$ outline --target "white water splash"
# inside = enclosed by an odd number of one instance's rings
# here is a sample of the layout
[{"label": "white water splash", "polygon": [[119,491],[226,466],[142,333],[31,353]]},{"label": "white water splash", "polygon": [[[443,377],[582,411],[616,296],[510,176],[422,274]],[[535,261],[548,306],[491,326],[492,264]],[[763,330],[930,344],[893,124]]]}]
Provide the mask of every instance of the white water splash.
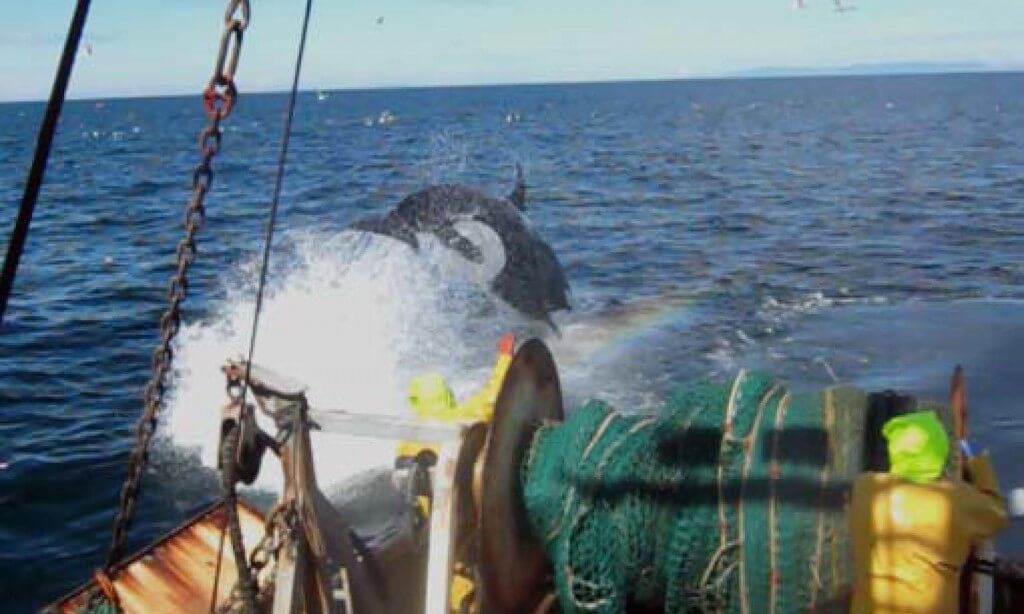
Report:
[{"label": "white water splash", "polygon": [[[565,318],[562,338],[552,338],[545,324],[527,321],[479,285],[481,272],[428,235],[421,235],[419,253],[392,239],[348,231],[330,235],[316,232],[294,233],[281,239],[281,252],[294,254],[286,263],[281,257],[271,275],[260,321],[255,363],[308,386],[309,403],[318,410],[339,409],[359,413],[401,415],[409,412],[405,396],[409,380],[417,374],[436,370],[449,381],[458,398],[464,398],[484,382],[492,364],[497,339],[505,331],[513,331],[521,342],[531,336],[545,337],[557,359],[565,391],[580,390],[576,397],[628,398],[632,370],[615,367],[616,357],[635,355],[622,352],[623,341],[646,329],[657,329],[664,316],[676,313],[683,306],[672,301],[639,302],[613,314],[575,312]],[[220,410],[227,400],[221,367],[227,359],[243,356],[247,352],[254,301],[255,262],[249,262],[235,279],[226,279],[227,295],[209,320],[184,326],[176,346],[177,372],[168,403],[169,438],[175,453],[195,451],[207,467],[215,467]],[[320,485],[328,491],[358,472],[393,463],[395,443],[313,432],[314,460]],[[255,486],[259,490],[278,491],[283,483],[278,464],[269,452]],[[264,419],[260,425],[271,434],[275,427]],[[488,252],[486,237],[474,237]]]},{"label": "white water splash", "polygon": [[[407,411],[405,393],[408,381],[417,373],[436,370],[449,379],[457,395],[465,395],[485,378],[493,355],[494,343],[503,329],[522,326],[513,313],[477,286],[452,272],[450,251],[424,237],[419,254],[397,241],[360,233],[344,232],[334,235],[311,233],[289,236],[282,243],[293,242],[296,257],[271,278],[260,321],[254,362],[307,385],[311,406],[374,414],[400,414]],[[176,361],[179,366],[168,405],[171,440],[177,446],[198,451],[205,466],[215,467],[218,412],[225,402],[224,379],[219,368],[228,359],[246,354],[253,315],[252,266],[240,280],[230,281],[227,296],[213,320],[186,326],[178,339]],[[325,434],[314,434],[315,459],[322,484],[329,485],[372,466],[391,463],[394,445]],[[277,491],[282,479],[270,458],[255,486]],[[264,429],[273,432],[272,424],[263,424]]]}]

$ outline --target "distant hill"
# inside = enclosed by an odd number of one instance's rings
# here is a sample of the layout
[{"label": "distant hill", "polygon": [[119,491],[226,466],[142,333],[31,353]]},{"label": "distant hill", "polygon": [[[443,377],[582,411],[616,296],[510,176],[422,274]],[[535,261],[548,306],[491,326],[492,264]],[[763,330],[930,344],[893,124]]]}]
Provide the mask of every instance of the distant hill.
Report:
[{"label": "distant hill", "polygon": [[791,67],[762,67],[730,73],[729,77],[786,77],[809,76],[832,76],[920,74],[954,73],[995,71],[1008,69],[1010,67],[999,67],[980,62],[955,62],[949,63],[906,62],[902,63],[889,63],[857,64],[839,67],[813,67],[809,68]]}]

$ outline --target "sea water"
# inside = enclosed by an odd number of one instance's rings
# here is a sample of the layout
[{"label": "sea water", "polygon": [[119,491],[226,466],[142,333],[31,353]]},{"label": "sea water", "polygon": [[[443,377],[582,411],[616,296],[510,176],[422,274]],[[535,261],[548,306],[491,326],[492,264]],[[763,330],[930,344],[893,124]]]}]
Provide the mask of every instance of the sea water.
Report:
[{"label": "sea water", "polygon": [[[300,96],[255,360],[308,386],[311,403],[319,407],[382,414],[405,414],[405,386],[416,373],[440,371],[462,397],[484,381],[501,332],[545,335],[557,358],[568,408],[598,396],[627,411],[653,410],[673,385],[707,373],[725,376],[743,367],[768,370],[801,390],[839,382],[873,389],[893,387],[943,402],[954,364],[965,365],[973,446],[992,450],[1004,489],[1024,484],[1021,470],[1024,324],[1024,74],[740,80],[335,92],[321,101],[313,91]],[[12,612],[34,608],[75,585],[102,563],[166,293],[203,119],[199,97],[68,102],[0,342],[0,599]],[[133,548],[168,530],[218,493],[212,453],[225,389],[219,366],[247,351],[284,96],[247,94],[228,120],[175,353],[175,369],[131,535]],[[516,162],[525,167],[529,221],[557,252],[573,290],[573,312],[555,315],[561,337],[531,323],[462,275],[443,248],[428,243],[418,255],[403,244],[344,230],[356,218],[385,211],[411,192],[433,182],[463,182],[497,195],[511,190]],[[12,221],[43,105],[0,104],[0,198],[4,228]],[[348,475],[390,460],[390,445],[353,441],[319,446],[317,471],[328,489]],[[256,488],[271,493],[281,480],[269,458]],[[1012,531],[998,542],[1004,550],[1024,551],[1024,537]]]}]

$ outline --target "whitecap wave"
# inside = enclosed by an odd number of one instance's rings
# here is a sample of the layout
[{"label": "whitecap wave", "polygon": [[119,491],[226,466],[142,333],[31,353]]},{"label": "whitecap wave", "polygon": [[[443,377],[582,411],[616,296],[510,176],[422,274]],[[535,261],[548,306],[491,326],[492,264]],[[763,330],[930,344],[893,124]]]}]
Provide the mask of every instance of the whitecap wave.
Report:
[{"label": "whitecap wave", "polygon": [[[311,406],[372,414],[398,414],[407,411],[404,394],[408,382],[417,372],[440,371],[451,383],[457,395],[465,395],[487,375],[495,341],[503,329],[524,327],[521,319],[470,280],[451,275],[449,251],[426,240],[418,253],[398,241],[348,231],[330,235],[310,231],[285,237],[293,256],[272,274],[262,311],[254,362],[307,385]],[[226,359],[242,356],[247,352],[253,316],[255,267],[250,264],[234,279],[226,280],[227,295],[209,320],[184,326],[177,343],[175,384],[168,402],[170,439],[176,447],[197,450],[206,466],[215,466],[218,411],[225,402],[224,381],[219,369]],[[329,484],[372,466],[390,463],[394,446],[317,433],[313,447],[322,481]],[[282,481],[277,471],[264,468],[256,486],[275,491]]]}]

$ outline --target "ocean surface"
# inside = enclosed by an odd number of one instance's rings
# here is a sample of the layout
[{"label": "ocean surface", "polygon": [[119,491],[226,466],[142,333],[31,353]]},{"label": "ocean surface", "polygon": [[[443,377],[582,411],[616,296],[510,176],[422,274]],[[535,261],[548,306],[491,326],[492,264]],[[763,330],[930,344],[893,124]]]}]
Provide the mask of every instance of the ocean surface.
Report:
[{"label": "ocean surface", "polygon": [[[942,402],[954,364],[966,367],[973,441],[993,453],[1004,489],[1024,484],[1019,458],[1024,442],[1024,103],[1024,74],[738,80],[305,93],[299,101],[256,360],[309,385],[314,406],[402,414],[405,383],[414,373],[438,369],[465,395],[485,376],[498,335],[507,328],[523,336],[540,331],[483,290],[453,278],[439,249],[416,255],[401,244],[344,231],[352,219],[386,210],[429,182],[463,182],[500,195],[511,189],[516,162],[526,170],[529,219],[559,256],[573,290],[573,311],[556,315],[562,337],[547,336],[559,362],[568,406],[598,396],[629,412],[655,408],[670,387],[705,373],[725,376],[743,367],[771,371],[799,390],[843,382],[871,389],[894,387]],[[0,342],[0,600],[6,612],[31,611],[81,582],[102,563],[162,310],[203,120],[199,96],[74,102],[67,105]],[[217,366],[246,351],[255,278],[286,97],[246,94],[244,79],[239,107],[228,120],[189,290],[173,381],[132,534],[133,548],[168,530],[217,494],[215,473],[208,468],[224,389]],[[0,227],[10,228],[23,184],[43,104],[0,104]],[[328,446],[317,468],[328,487],[390,453],[364,454],[365,447]],[[1024,552],[1024,527],[1016,525],[997,544],[1004,551]],[[276,487],[273,475],[256,484],[262,492]]]}]

